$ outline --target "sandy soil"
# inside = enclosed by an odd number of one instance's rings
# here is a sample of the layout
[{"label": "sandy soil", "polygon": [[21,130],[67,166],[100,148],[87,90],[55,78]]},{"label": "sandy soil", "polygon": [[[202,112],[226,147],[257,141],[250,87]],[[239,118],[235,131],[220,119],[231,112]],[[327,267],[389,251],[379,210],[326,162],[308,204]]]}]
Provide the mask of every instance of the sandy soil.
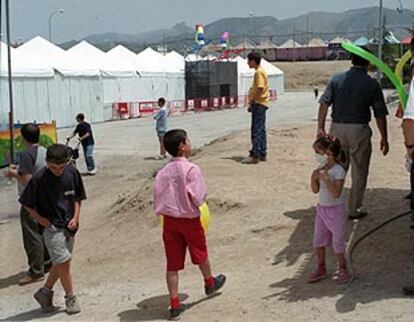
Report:
[{"label": "sandy soil", "polygon": [[285,72],[285,82],[286,90],[291,91],[313,91],[314,84],[317,83],[320,91],[324,89],[332,75],[343,71],[350,67],[350,61],[323,61],[319,62],[276,62],[273,64]]},{"label": "sandy soil", "polygon": [[[412,321],[414,310],[411,300],[401,294],[401,286],[414,281],[413,245],[414,233],[408,227],[411,219],[405,218],[380,231],[361,245],[354,257],[355,272],[358,278],[348,289],[328,279],[313,285],[306,284],[306,276],[313,267],[312,248],[313,220],[316,197],[310,191],[308,181],[314,164],[311,146],[315,130],[314,124],[290,124],[269,129],[270,154],[268,162],[252,166],[242,166],[239,162],[249,148],[249,136],[247,131],[237,132],[218,139],[199,150],[193,159],[204,171],[209,190],[208,200],[213,216],[208,238],[211,260],[214,272],[227,274],[228,282],[221,294],[210,299],[204,297],[201,277],[197,269],[188,262],[187,270],[181,274],[181,290],[183,299],[191,306],[183,317],[184,321]],[[154,176],[161,163],[138,155],[107,155],[101,161],[99,176],[85,178],[89,198],[83,208],[81,226],[76,245],[73,272],[83,311],[77,316],[69,317],[61,310],[51,315],[42,315],[31,295],[41,284],[18,287],[16,283],[25,266],[18,220],[13,220],[0,226],[0,318],[5,321],[30,320],[65,320],[156,321],[166,319],[168,299],[164,278],[164,259],[159,222],[152,212],[152,189]],[[372,227],[395,214],[405,212],[409,206],[402,199],[408,188],[408,176],[403,163],[404,150],[399,122],[393,119],[390,125],[391,155],[382,157],[378,150],[378,134],[374,138],[374,153],[366,200],[370,216],[358,223],[349,223],[349,234],[354,231],[354,240]],[[61,287],[56,286],[56,303],[63,307],[63,294]],[[330,255],[330,273],[334,272],[334,264]]]}]

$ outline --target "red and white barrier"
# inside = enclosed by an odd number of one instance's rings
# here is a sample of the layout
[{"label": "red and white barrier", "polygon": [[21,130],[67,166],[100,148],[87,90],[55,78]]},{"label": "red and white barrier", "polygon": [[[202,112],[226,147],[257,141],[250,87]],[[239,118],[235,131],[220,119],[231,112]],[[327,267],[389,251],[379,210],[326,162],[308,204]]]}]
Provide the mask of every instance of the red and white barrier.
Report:
[{"label": "red and white barrier", "polygon": [[[197,112],[210,111],[234,108],[245,107],[248,105],[248,95],[238,95],[240,96],[204,98],[199,98],[183,100],[176,100],[168,101],[169,113],[170,116],[178,115],[182,115],[189,112]],[[139,102],[119,102],[113,104],[113,119],[125,119],[141,117],[146,117],[154,115],[159,109],[157,101],[143,101]],[[269,99],[274,102],[277,98],[277,90],[269,90]]]}]

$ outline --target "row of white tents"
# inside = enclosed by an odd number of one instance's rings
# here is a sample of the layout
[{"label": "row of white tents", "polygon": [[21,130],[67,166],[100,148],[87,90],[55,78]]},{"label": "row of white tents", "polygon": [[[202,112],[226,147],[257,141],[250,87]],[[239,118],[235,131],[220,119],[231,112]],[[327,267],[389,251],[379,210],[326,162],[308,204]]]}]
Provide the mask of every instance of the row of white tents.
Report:
[{"label": "row of white tents", "polygon": [[[185,100],[185,58],[176,52],[171,52],[164,55],[148,48],[137,54],[120,45],[105,53],[84,40],[66,51],[40,37],[36,37],[16,49],[12,49],[13,100],[15,109],[14,116],[16,122],[48,122],[55,120],[59,128],[74,125],[74,116],[80,112],[84,112],[90,122],[100,122],[112,119],[112,104],[122,102],[136,102],[155,101],[161,96],[169,100]],[[0,59],[0,124],[7,124],[9,107],[8,101],[7,64],[8,57],[6,46],[1,42]],[[237,57],[239,82],[239,95],[245,95],[250,87],[253,74],[244,59]],[[278,94],[283,93],[284,87],[283,72],[267,62],[263,62],[269,76],[271,88],[277,90]]]}]

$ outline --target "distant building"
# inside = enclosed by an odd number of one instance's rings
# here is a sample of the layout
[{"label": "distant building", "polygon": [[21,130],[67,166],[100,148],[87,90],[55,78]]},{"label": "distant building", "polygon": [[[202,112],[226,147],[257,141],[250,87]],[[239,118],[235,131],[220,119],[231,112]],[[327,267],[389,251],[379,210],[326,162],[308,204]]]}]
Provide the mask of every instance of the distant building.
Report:
[{"label": "distant building", "polygon": [[310,61],[325,60],[326,58],[327,45],[322,39],[318,38],[314,38],[309,41],[307,45],[302,47],[301,50],[301,58],[304,58],[304,60]]},{"label": "distant building", "polygon": [[292,39],[290,39],[281,45],[277,47],[276,54],[276,60],[281,61],[293,61],[298,60],[299,54],[298,50],[302,47],[299,43]]},{"label": "distant building", "polygon": [[281,61],[308,61],[323,60],[326,58],[326,54],[327,44],[322,40],[318,38],[313,38],[315,39],[310,40],[307,44],[301,45],[292,39],[290,39],[283,44],[277,48],[276,55],[276,60]]},{"label": "distant building", "polygon": [[261,52],[264,58],[269,61],[275,61],[276,59],[277,46],[271,41],[270,40],[266,40],[262,42],[256,47],[261,51]]},{"label": "distant building", "polygon": [[341,44],[344,42],[348,41],[349,43],[349,40],[344,38],[339,37],[335,37],[337,38],[332,39],[328,44],[326,55],[326,59],[329,60],[344,60],[349,59],[349,54],[346,50],[342,48]]}]

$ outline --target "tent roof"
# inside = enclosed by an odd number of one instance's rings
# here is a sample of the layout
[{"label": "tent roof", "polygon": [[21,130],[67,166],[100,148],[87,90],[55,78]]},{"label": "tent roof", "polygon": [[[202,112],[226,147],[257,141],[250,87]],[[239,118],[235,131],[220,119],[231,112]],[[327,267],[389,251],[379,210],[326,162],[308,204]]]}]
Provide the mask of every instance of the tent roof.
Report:
[{"label": "tent roof", "polygon": [[247,62],[247,60],[239,56],[238,56],[234,59],[237,63],[237,65],[238,75],[247,76],[252,76],[254,75],[254,71],[248,67]]},{"label": "tent roof", "polygon": [[164,55],[166,56],[162,55],[162,57],[164,61],[168,67],[167,70],[169,70],[173,72],[178,72],[183,73],[185,69],[185,58],[176,52],[171,52]]},{"label": "tent roof", "polygon": [[66,59],[58,65],[55,68],[65,76],[100,76],[100,71],[104,65],[105,53],[92,45],[85,41],[83,41],[66,51]]},{"label": "tent roof", "polygon": [[168,52],[166,56],[177,60],[178,62],[178,60],[182,61],[186,61],[185,60],[184,56],[183,56],[175,51]]},{"label": "tent roof", "polygon": [[117,45],[117,46],[108,51],[107,54],[114,55],[130,59],[134,59],[135,61],[136,55],[133,51],[132,51],[122,45]]},{"label": "tent roof", "polygon": [[385,38],[386,43],[389,44],[400,44],[400,42],[396,37],[393,32],[390,31],[388,35]]},{"label": "tent roof", "polygon": [[[241,75],[253,76],[254,74],[254,70],[249,68],[247,63],[247,59],[245,59],[239,56],[238,56],[234,59],[237,63],[238,70],[238,74]],[[282,75],[285,73],[271,63],[266,60],[262,58],[261,63],[261,65],[269,76],[274,75]]]},{"label": "tent roof", "polygon": [[269,75],[284,75],[284,72],[275,66],[271,63],[264,59],[261,60],[261,65],[265,70],[268,76]]},{"label": "tent roof", "polygon": [[247,38],[245,38],[236,45],[231,48],[235,49],[255,49],[257,46],[253,41]]},{"label": "tent roof", "polygon": [[345,42],[350,42],[350,40],[345,38],[339,37],[337,37],[328,42],[331,44],[333,44]]},{"label": "tent roof", "polygon": [[273,42],[269,40],[264,40],[266,41],[261,42],[257,48],[262,49],[276,49],[277,47]]},{"label": "tent roof", "polygon": [[326,47],[327,45],[322,39],[318,38],[315,38],[311,39],[308,43],[308,47]]},{"label": "tent roof", "polygon": [[366,46],[369,42],[369,40],[365,37],[361,37],[354,41],[354,44],[358,46]]},{"label": "tent roof", "polygon": [[[12,57],[11,58],[12,66],[12,70],[13,76],[18,77],[37,77],[41,78],[46,77],[54,77],[54,71],[52,67],[47,62],[46,58],[41,55],[35,55],[17,51],[17,49],[11,48]],[[7,76],[8,72],[8,56],[7,45],[1,41],[0,47],[1,55],[1,59],[0,66],[1,64],[0,76]]]},{"label": "tent roof", "polygon": [[165,73],[165,68],[161,54],[160,54],[151,48],[149,46],[148,48],[139,53],[136,57],[135,62],[136,69],[141,73]]},{"label": "tent roof", "polygon": [[400,42],[405,45],[409,45],[411,42],[411,41],[414,37],[413,35],[410,35],[406,37]]},{"label": "tent roof", "polygon": [[300,44],[292,39],[287,40],[285,43],[281,44],[283,45],[278,46],[278,48],[296,48],[303,47]]},{"label": "tent roof", "polygon": [[102,70],[103,76],[122,77],[132,77],[136,76],[136,65],[135,67],[136,54],[128,49],[121,45],[119,45],[109,51],[105,55],[104,64]]},{"label": "tent roof", "polygon": [[45,39],[39,36],[37,36],[25,43],[16,49],[19,52],[23,52],[27,54],[43,55],[44,58],[48,60],[53,59],[56,57],[61,58],[65,55],[65,51],[61,48],[57,46]]},{"label": "tent roof", "polygon": [[[385,44],[392,45],[400,44],[400,41],[396,38],[392,32],[390,32],[390,34],[384,37],[384,40]],[[378,38],[374,37],[369,40],[370,45],[371,44],[376,45],[378,44]]]}]

